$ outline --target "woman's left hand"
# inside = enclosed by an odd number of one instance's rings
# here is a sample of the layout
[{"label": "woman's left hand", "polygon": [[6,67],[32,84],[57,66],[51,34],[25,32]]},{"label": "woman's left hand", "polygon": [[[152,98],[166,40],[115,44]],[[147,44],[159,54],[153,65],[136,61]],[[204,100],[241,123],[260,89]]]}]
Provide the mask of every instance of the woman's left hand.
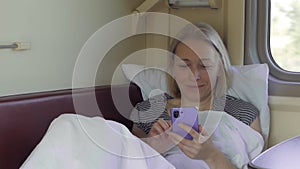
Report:
[{"label": "woman's left hand", "polygon": [[219,151],[214,145],[211,138],[210,137],[207,132],[203,129],[201,125],[197,126],[199,127],[199,133],[190,127],[184,124],[181,123],[177,125],[190,134],[193,138],[192,140],[187,139],[173,132],[169,132],[168,134],[173,143],[178,145],[181,150],[189,157],[193,159],[197,159],[207,161],[205,160],[209,160],[214,157],[215,154]]}]

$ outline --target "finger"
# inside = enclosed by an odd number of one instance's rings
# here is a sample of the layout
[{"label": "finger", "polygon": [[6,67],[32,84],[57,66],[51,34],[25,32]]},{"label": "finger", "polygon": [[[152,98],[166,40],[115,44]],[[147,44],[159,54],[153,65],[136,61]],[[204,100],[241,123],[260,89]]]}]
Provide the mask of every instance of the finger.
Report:
[{"label": "finger", "polygon": [[172,132],[168,132],[167,135],[168,133],[168,138],[175,144],[177,144],[183,140],[185,138],[181,136],[176,133]]},{"label": "finger", "polygon": [[166,121],[161,118],[157,120],[152,127],[154,132],[157,134],[161,134],[167,131],[170,127]]},{"label": "finger", "polygon": [[152,127],[153,131],[158,134],[160,134],[164,132],[163,128],[162,127],[159,123],[155,123]]},{"label": "finger", "polygon": [[161,130],[157,123],[154,123],[152,126],[152,127],[149,132],[148,135],[151,136],[155,136],[160,134],[161,133],[160,129]]},{"label": "finger", "polygon": [[200,132],[202,136],[208,136],[208,132],[204,129],[202,125],[199,124],[198,126],[199,130],[199,134]]},{"label": "finger", "polygon": [[196,131],[191,127],[182,123],[179,123],[178,126],[187,132],[194,138],[198,138],[199,137],[199,133]]},{"label": "finger", "polygon": [[197,154],[197,148],[196,150],[195,146],[191,146],[187,145],[182,142],[181,142],[176,145],[186,154],[191,154],[189,155],[196,154]]},{"label": "finger", "polygon": [[200,123],[198,126],[199,132],[202,132],[203,128],[204,129]]},{"label": "finger", "polygon": [[157,122],[164,130],[167,130],[170,126],[164,119],[160,118],[159,118]]},{"label": "finger", "polygon": [[203,125],[198,125],[199,131],[199,135],[198,142],[201,143],[205,142],[209,137],[209,135],[207,131],[201,126]]},{"label": "finger", "polygon": [[170,120],[166,122],[169,124],[167,125],[172,126],[172,122]]},{"label": "finger", "polygon": [[[184,141],[179,142],[177,141],[172,142],[175,143],[181,150],[183,152],[189,157],[192,158],[194,158],[197,153],[197,149],[198,150],[194,145],[190,144],[185,144]],[[188,143],[192,142],[189,139]]]},{"label": "finger", "polygon": [[167,132],[168,138],[169,139],[175,144],[183,144],[188,146],[192,146],[193,142],[192,144],[193,141],[185,138],[182,136],[176,133],[172,132]]}]

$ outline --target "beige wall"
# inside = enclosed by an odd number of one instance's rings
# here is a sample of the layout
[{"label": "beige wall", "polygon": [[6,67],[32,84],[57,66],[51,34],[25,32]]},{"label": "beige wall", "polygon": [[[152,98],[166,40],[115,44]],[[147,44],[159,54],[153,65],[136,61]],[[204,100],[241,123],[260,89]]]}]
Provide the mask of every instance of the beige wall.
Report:
[{"label": "beige wall", "polygon": [[[227,48],[230,55],[231,61],[233,65],[238,65],[243,64],[244,46],[244,0],[220,0],[220,8],[216,9],[206,8],[187,8],[173,9],[169,9],[165,3],[160,3],[155,6],[151,11],[168,13],[177,16],[181,17],[187,20],[192,22],[196,22],[201,21],[206,22],[213,26],[218,32],[222,38]],[[153,44],[167,43],[168,41],[164,40],[164,42],[161,38],[149,37],[147,39],[147,46],[154,46]]]},{"label": "beige wall", "polygon": [[269,146],[275,145],[276,144],[284,140],[295,136],[300,135],[300,122],[299,124],[300,118],[300,107],[299,102],[300,104],[300,98],[294,97],[288,97],[270,96],[269,99],[269,104],[271,112],[271,129],[270,133]]},{"label": "beige wall", "polygon": [[[114,0],[109,1],[105,0],[92,0],[87,3],[82,1],[60,0],[42,0],[38,1],[32,0],[23,1],[11,0],[0,0],[1,4],[0,9],[1,28],[0,29],[0,44],[10,44],[16,41],[31,42],[31,49],[24,51],[0,50],[0,73],[1,85],[0,96],[70,88],[72,85],[72,77],[76,60],[82,47],[91,35],[100,28],[111,21],[131,13],[131,11],[141,4],[144,0],[124,0],[120,1]],[[230,0],[222,4],[220,9],[215,10],[207,8],[189,9],[169,9],[163,0],[153,7],[151,11],[163,12],[173,14],[182,17],[191,21],[205,21],[213,25],[223,38],[225,43],[228,47],[232,60],[233,64],[241,64],[240,57],[243,50],[241,41],[243,27],[237,23],[242,23],[240,14],[235,13],[236,10],[225,10],[228,5],[230,8],[239,8],[238,12],[242,14],[243,8],[243,1]],[[134,51],[142,49],[146,46],[153,47],[168,48],[168,38],[164,38],[157,36],[147,35],[147,42],[144,37],[133,37],[119,44],[115,47],[105,56],[105,60],[99,68],[99,72],[95,81],[96,85],[109,84],[113,75],[116,76],[116,83],[122,83],[126,82],[119,69],[116,70],[117,65],[128,55]],[[129,62],[144,63],[154,65],[161,64],[162,61],[157,57],[142,57]],[[226,23],[236,22],[234,27]],[[236,16],[229,20],[229,16]],[[231,34],[234,30],[235,34]],[[151,56],[151,53],[146,54]]]},{"label": "beige wall", "polygon": [[[0,45],[9,44],[16,41],[30,42],[32,46],[31,50],[24,51],[0,50],[0,96],[51,90],[70,88],[72,85],[72,76],[75,62],[82,47],[89,37],[96,31],[104,25],[118,18],[131,13],[143,0],[94,0],[84,1],[62,0],[28,0],[24,1],[16,0],[0,0]],[[124,48],[120,47],[118,51],[113,53],[116,55],[135,50],[131,48],[141,48],[145,46],[145,40],[142,38],[133,38],[130,42],[131,45]],[[109,77],[102,76],[96,82],[99,84],[109,83]],[[111,67],[107,67],[105,71],[112,72]],[[112,58],[113,60],[118,61],[119,59]]]}]

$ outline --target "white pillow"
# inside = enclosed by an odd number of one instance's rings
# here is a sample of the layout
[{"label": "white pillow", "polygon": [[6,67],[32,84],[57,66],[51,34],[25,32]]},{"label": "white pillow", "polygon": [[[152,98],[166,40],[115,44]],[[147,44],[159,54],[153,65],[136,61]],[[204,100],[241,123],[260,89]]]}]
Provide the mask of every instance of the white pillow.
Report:
[{"label": "white pillow", "polygon": [[165,93],[169,93],[167,87],[166,72],[164,68],[154,67],[148,67],[144,65],[128,64],[122,64],[122,69],[124,74],[129,81],[133,82],[139,86],[141,90],[144,101],[145,100],[149,99],[148,98],[158,94]]},{"label": "white pillow", "polygon": [[232,84],[231,88],[228,90],[228,94],[232,96],[236,97],[251,103],[258,108],[260,113],[260,117],[262,132],[265,141],[265,145],[267,145],[268,138],[269,134],[270,118],[270,113],[268,103],[268,80],[269,70],[267,64],[251,64],[253,65],[232,66],[233,71]]},{"label": "white pillow", "polygon": [[[268,102],[268,78],[269,70],[267,64],[251,64],[253,65],[232,66],[233,71],[232,84],[231,88],[228,90],[228,94],[246,101],[251,103],[259,109],[260,113],[261,124],[264,140],[268,140],[270,117]],[[127,79],[136,84],[140,87],[144,100],[157,94],[164,93],[169,93],[167,86],[166,77],[166,73],[165,69],[156,67],[148,67],[144,65],[128,64],[123,64],[122,69]]]}]

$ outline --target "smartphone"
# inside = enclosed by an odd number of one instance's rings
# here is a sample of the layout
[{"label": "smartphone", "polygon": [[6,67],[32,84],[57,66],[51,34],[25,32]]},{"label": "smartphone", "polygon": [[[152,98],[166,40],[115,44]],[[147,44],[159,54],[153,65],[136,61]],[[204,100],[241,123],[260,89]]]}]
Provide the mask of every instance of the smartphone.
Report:
[{"label": "smartphone", "polygon": [[198,109],[195,107],[181,107],[179,108],[172,108],[170,109],[171,113],[172,129],[172,131],[186,138],[191,140],[193,138],[189,133],[182,129],[178,126],[178,123],[182,123],[187,125],[191,127],[196,131],[199,132],[198,123]]}]

